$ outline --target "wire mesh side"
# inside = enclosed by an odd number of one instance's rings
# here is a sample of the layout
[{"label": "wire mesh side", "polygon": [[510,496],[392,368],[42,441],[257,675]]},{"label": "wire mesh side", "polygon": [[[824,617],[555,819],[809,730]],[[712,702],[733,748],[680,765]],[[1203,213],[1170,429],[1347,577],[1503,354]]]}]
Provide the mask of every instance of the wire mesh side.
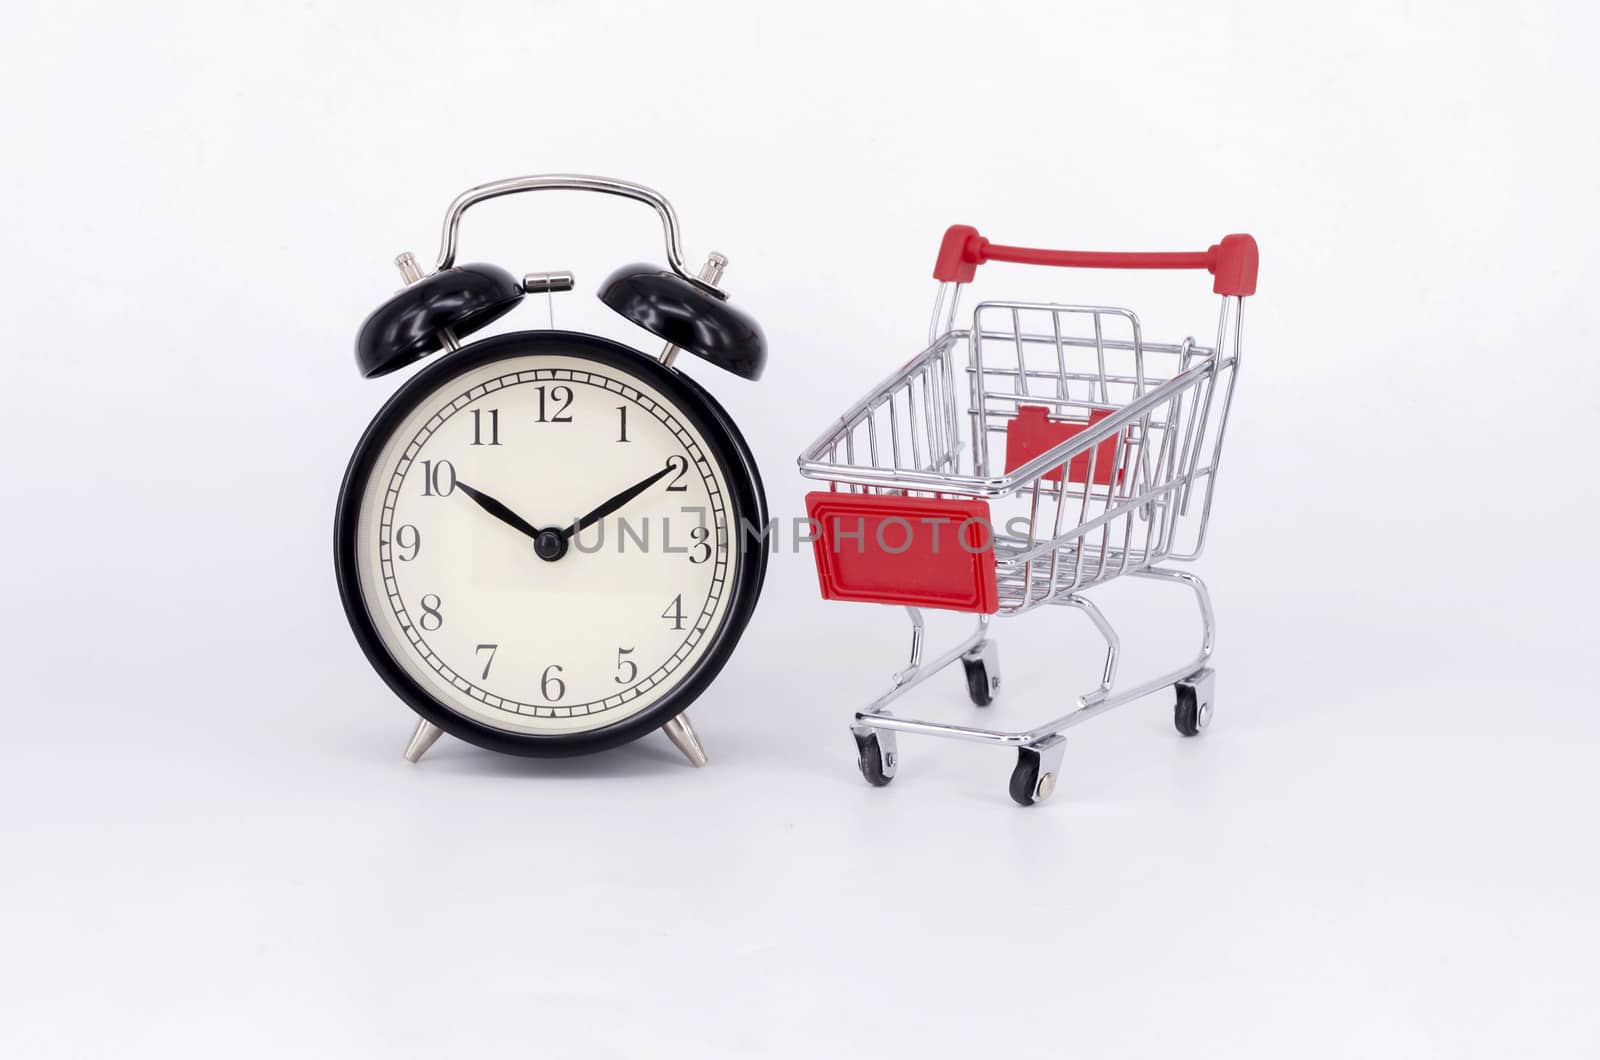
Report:
[{"label": "wire mesh side", "polygon": [[1181,502],[1181,515],[1188,533],[1174,543],[1168,558],[1180,561],[1196,560],[1203,550],[1208,529],[1215,486],[1223,451],[1223,441],[1230,413],[1241,351],[1243,298],[1223,298],[1216,339],[1217,354],[1209,387],[1198,405]]},{"label": "wire mesh side", "polygon": [[[975,309],[968,370],[970,389],[969,425],[976,464],[994,473],[1023,465],[1027,456],[1005,451],[1022,409],[1046,411],[1053,423],[1079,425],[1072,462],[1033,476],[1006,511],[997,512],[997,574],[1003,611],[1028,609],[1169,558],[1189,558],[1202,544],[1238,350],[1237,299],[1223,299],[1216,346],[1144,343],[1136,315],[1110,307],[990,302]],[[1180,550],[1176,543],[1184,525],[1194,526],[1192,546]],[[1124,411],[1099,429],[1094,417]],[[1216,353],[1230,340],[1234,355],[1223,360]]]},{"label": "wire mesh side", "polygon": [[[829,467],[878,469],[896,476],[960,476],[961,444],[957,432],[958,412],[951,355],[960,340],[957,334],[946,334],[880,385],[841,419],[834,429],[808,451],[815,463]],[[913,495],[935,495],[941,491],[897,486],[854,485],[834,479],[832,489]]]},{"label": "wire mesh side", "polygon": [[[1185,481],[1182,471],[1183,424],[1211,375],[1202,371],[1151,392],[1157,398],[1103,442],[1088,447],[1075,466],[1055,483],[1042,474],[1013,499],[1011,511],[1002,513],[1004,534],[996,540],[997,576],[1003,610],[1025,610],[1160,561],[1170,551]],[[1091,438],[1100,433],[1091,429],[1084,434]]]}]

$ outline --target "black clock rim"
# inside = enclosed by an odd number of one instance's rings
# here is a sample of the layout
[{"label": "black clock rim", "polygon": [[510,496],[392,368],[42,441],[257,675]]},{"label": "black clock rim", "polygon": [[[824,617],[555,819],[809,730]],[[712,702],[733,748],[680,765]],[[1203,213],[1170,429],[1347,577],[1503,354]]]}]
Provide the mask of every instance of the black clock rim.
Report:
[{"label": "black clock rim", "polygon": [[[767,549],[744,531],[746,518],[756,527],[767,526],[767,504],[751,449],[729,416],[706,391],[689,378],[624,344],[586,333],[547,330],[514,332],[481,340],[439,359],[408,380],[382,407],[365,430],[352,455],[339,489],[334,526],[334,566],[340,597],[349,624],[364,655],[389,688],[418,715],[453,736],[487,750],[528,757],[564,757],[607,750],[632,741],[656,729],[691,706],[726,665],[753,613],[765,576]],[[700,432],[731,491],[731,542],[738,551],[738,570],[725,618],[690,671],[654,705],[621,721],[586,732],[548,735],[509,732],[464,717],[445,706],[408,673],[386,646],[366,605],[359,582],[357,533],[361,498],[386,440],[419,403],[449,378],[501,360],[528,355],[573,355],[633,374],[660,390]]]}]

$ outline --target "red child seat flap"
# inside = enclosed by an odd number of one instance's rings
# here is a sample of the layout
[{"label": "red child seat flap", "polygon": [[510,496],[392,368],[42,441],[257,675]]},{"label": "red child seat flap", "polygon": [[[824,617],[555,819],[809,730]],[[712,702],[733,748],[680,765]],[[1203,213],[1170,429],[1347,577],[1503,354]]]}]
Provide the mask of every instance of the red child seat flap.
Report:
[{"label": "red child seat flap", "polygon": [[[1007,425],[1006,458],[1005,472],[1009,473],[1065,441],[1096,425],[1111,415],[1109,410],[1094,409],[1090,411],[1087,424],[1051,420],[1044,406],[1024,405]],[[1093,448],[1094,484],[1109,485],[1116,457],[1117,434],[1112,434]],[[1087,482],[1090,473],[1091,451],[1086,451],[1070,460],[1069,477],[1072,482]],[[1043,474],[1044,480],[1060,482],[1063,466],[1057,466]]]},{"label": "red child seat flap", "polygon": [[807,513],[814,523],[814,555],[824,599],[919,606],[989,614],[998,610],[993,528],[987,501],[820,491],[806,495]]}]

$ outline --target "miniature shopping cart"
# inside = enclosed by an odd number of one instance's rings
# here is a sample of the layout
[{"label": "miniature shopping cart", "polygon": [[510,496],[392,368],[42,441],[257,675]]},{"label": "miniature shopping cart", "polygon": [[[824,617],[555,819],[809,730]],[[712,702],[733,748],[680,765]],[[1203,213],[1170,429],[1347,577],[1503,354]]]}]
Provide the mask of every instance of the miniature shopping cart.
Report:
[{"label": "miniature shopping cart", "polygon": [[[1202,253],[1104,253],[1042,250],[992,244],[969,226],[952,226],[944,236],[934,273],[939,285],[927,347],[846,412],[798,459],[802,475],[832,484],[806,497],[822,594],[827,599],[902,605],[914,624],[909,667],[895,675],[891,689],[856,714],[853,729],[861,772],[875,786],[890,783],[899,765],[895,733],[920,733],[1017,747],[1009,794],[1023,806],[1049,797],[1057,784],[1066,728],[1168,686],[1176,687],[1175,725],[1182,735],[1195,736],[1212,714],[1214,619],[1206,587],[1197,576],[1162,564],[1197,559],[1204,541],[1238,363],[1243,299],[1255,292],[1259,251],[1251,235],[1229,235]],[[973,704],[987,707],[1001,688],[997,649],[988,632],[991,616],[1029,613],[1046,604],[1081,610],[1107,642],[1101,682],[1055,719],[1030,729],[1005,730],[893,716],[890,704],[959,659]],[[1134,312],[1107,306],[985,301],[974,307],[970,328],[955,327],[962,288],[985,261],[1114,269],[1206,269],[1222,298],[1214,344],[1146,342]],[[1119,654],[1118,635],[1085,591],[1125,575],[1173,583],[1193,591],[1203,621],[1200,651],[1185,665],[1130,687],[1113,689]],[[922,607],[977,613],[977,630],[951,650],[924,663]]]}]

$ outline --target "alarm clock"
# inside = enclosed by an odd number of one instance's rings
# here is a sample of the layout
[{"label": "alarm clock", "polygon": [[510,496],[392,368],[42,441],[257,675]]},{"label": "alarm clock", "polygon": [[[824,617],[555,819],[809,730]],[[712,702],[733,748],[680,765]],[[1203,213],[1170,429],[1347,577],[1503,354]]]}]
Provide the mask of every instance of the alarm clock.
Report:
[{"label": "alarm clock", "polygon": [[[763,332],[752,318],[729,303],[719,284],[728,259],[713,253],[697,275],[684,268],[677,215],[664,197],[638,184],[593,176],[543,175],[500,181],[466,190],[448,208],[437,266],[425,276],[410,253],[395,259],[407,286],[367,317],[356,339],[356,362],[363,377],[380,377],[444,351],[402,385],[375,416],[356,446],[339,490],[335,519],[335,573],[344,610],[363,654],[395,695],[420,717],[403,756],[416,763],[443,732],[492,751],[531,756],[564,756],[608,749],[660,728],[696,767],[707,758],[685,711],[723,669],[753,613],[765,575],[766,496],[750,448],[727,412],[676,363],[682,350],[745,379],[759,379],[767,357]],[[462,340],[514,309],[526,294],[572,290],[570,272],[514,274],[494,264],[456,264],[459,225],[466,209],[490,198],[541,190],[595,191],[652,206],[664,229],[666,264],[618,267],[599,288],[600,301],[666,344],[656,355],[592,334],[550,329],[515,331],[464,344]]]}]

